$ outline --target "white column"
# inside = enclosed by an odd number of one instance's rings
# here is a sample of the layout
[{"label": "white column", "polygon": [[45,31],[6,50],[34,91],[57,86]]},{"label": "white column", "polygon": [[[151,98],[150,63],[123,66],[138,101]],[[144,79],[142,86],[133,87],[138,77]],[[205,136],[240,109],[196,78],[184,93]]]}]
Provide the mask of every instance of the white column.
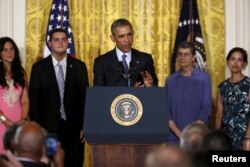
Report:
[{"label": "white column", "polygon": [[13,17],[13,0],[0,0],[0,23],[1,21],[0,28],[0,34],[1,38],[3,36],[7,36],[12,37],[13,33],[13,20],[14,22]]},{"label": "white column", "polygon": [[26,0],[0,0],[0,37],[7,36],[12,38],[16,43],[19,48],[21,55],[22,63],[24,66],[25,60],[25,28],[26,18],[25,20],[26,14]]},{"label": "white column", "polygon": [[[225,39],[226,39],[226,51],[225,58],[230,49],[234,47],[242,47],[247,50],[248,54],[250,54],[250,31],[249,33],[250,25],[250,21],[249,16],[250,18],[250,12],[249,7],[250,9],[250,4],[249,0],[225,0],[225,19],[226,35]],[[245,74],[250,76],[250,65],[248,65],[246,69],[244,71]],[[228,69],[226,69],[226,77],[230,77],[230,73]],[[250,58],[249,56],[248,59]]]}]

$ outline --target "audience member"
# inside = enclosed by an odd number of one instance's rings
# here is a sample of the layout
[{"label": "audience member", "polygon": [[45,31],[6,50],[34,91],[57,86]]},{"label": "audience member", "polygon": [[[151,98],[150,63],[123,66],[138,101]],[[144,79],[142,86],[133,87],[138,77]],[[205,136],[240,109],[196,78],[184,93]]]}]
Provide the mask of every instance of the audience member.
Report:
[{"label": "audience member", "polygon": [[10,150],[13,154],[15,150],[15,145],[14,138],[17,128],[21,125],[16,124],[15,125],[8,127],[4,134],[3,138],[3,142],[5,150]]},{"label": "audience member", "polygon": [[250,78],[244,75],[242,71],[246,66],[248,62],[248,57],[247,52],[242,48],[236,47],[231,49],[228,54],[226,58],[228,67],[231,73],[231,76],[223,82],[219,84],[218,88],[217,99],[217,104],[215,122],[215,129],[221,129],[230,137],[232,144],[233,150],[246,150],[250,151],[250,93],[249,95],[250,87]]},{"label": "audience member", "polygon": [[180,148],[184,151],[188,153],[192,156],[195,153],[202,150],[202,144],[204,136],[208,134],[210,130],[209,129],[207,125],[203,123],[197,122],[193,122],[186,126],[181,134],[180,139]]},{"label": "audience member", "polygon": [[210,131],[206,136],[204,136],[202,144],[202,150],[207,151],[227,151],[232,149],[231,142],[230,138],[224,132],[220,130]]},{"label": "audience member", "polygon": [[128,20],[124,19],[118,19],[113,22],[111,26],[111,31],[112,35],[110,35],[111,40],[116,43],[116,47],[112,50],[96,58],[94,62],[94,86],[127,86],[131,87],[136,86],[134,87],[142,86],[149,87],[158,85],[158,81],[153,64],[153,60],[151,55],[137,50],[132,48],[133,42],[134,33],[132,25]]},{"label": "audience member", "polygon": [[180,67],[180,70],[169,76],[166,81],[167,98],[169,118],[169,123],[168,121],[170,132],[167,141],[171,143],[179,143],[179,139],[182,131],[188,124],[195,121],[204,123],[208,123],[210,118],[211,106],[211,86],[210,79],[207,73],[193,67],[195,59],[195,49],[194,45],[190,42],[185,42],[180,43],[177,49],[177,61]]},{"label": "audience member", "polygon": [[46,166],[46,165],[41,163],[40,160],[42,156],[42,148],[43,148],[46,135],[46,132],[37,124],[33,122],[29,122],[31,123],[28,123],[18,127],[16,131],[15,138],[15,143],[16,147],[15,152],[18,160],[22,163],[24,167],[33,166]]},{"label": "audience member", "polygon": [[51,48],[51,55],[33,64],[30,79],[30,98],[31,102],[30,113],[30,119],[37,122],[50,133],[57,134],[59,140],[65,152],[65,167],[82,167],[83,165],[84,144],[83,142],[84,138],[82,130],[84,113],[84,107],[86,91],[88,84],[89,86],[87,69],[85,63],[67,54],[67,50],[69,43],[67,33],[64,29],[58,28],[50,31],[49,45]]},{"label": "audience member", "polygon": [[173,145],[167,144],[167,145],[159,149],[148,154],[145,160],[145,167],[191,167],[191,162],[189,158],[186,153],[183,152],[177,145]]},{"label": "audience member", "polygon": [[[16,132],[15,137],[16,150],[15,151],[17,158],[22,164],[25,167],[46,167],[50,165],[41,162],[41,159],[43,155],[44,144],[45,144],[46,131],[36,123],[34,122],[29,122],[29,123],[19,126]],[[63,162],[64,164],[64,153],[60,146],[60,144],[58,144],[57,151],[53,158],[53,162],[55,166],[56,167],[64,167]]]},{"label": "audience member", "polygon": [[[20,55],[19,50],[15,42],[11,38],[7,37],[2,37],[0,40],[0,98],[0,139],[3,139],[4,131],[5,133],[6,128],[16,123],[26,122],[29,109],[28,83],[26,73],[24,69],[21,65]],[[2,153],[4,149],[2,140],[0,140],[0,153]]]}]

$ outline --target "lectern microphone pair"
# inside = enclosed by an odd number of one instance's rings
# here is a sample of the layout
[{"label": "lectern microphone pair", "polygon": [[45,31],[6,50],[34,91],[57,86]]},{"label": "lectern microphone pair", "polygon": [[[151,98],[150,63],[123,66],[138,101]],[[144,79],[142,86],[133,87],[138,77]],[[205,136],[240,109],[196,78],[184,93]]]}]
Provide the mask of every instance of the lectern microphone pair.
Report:
[{"label": "lectern microphone pair", "polygon": [[135,73],[136,69],[136,63],[132,61],[130,62],[129,69],[125,69],[123,63],[124,62],[119,61],[117,67],[117,73],[124,78],[127,82],[127,86],[129,87],[131,86],[130,82],[131,76]]}]

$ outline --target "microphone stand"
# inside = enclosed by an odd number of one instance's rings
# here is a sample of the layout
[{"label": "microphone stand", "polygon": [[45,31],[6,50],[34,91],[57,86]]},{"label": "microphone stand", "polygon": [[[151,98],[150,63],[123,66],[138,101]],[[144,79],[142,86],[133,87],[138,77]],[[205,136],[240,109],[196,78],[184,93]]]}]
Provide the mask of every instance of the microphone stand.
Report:
[{"label": "microphone stand", "polygon": [[128,87],[131,87],[131,77],[135,72],[136,68],[133,62],[132,65],[131,63],[129,70],[125,71],[123,65],[121,61],[118,65],[117,70],[120,75],[125,79]]},{"label": "microphone stand", "polygon": [[127,82],[127,86],[130,87],[131,87],[131,78],[130,80],[131,73],[130,72],[128,73],[124,73],[123,71],[122,75],[123,77]]}]

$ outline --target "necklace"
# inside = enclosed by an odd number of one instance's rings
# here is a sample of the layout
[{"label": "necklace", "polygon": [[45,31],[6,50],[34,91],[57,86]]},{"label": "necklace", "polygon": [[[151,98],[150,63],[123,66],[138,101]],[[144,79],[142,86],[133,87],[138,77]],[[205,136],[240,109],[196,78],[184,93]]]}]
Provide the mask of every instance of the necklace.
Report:
[{"label": "necklace", "polygon": [[4,93],[3,97],[5,104],[6,102],[9,107],[13,107],[13,105],[17,102],[18,98],[18,94],[15,90],[14,92],[14,80],[12,79],[10,80],[6,80],[8,86],[8,90]]}]

